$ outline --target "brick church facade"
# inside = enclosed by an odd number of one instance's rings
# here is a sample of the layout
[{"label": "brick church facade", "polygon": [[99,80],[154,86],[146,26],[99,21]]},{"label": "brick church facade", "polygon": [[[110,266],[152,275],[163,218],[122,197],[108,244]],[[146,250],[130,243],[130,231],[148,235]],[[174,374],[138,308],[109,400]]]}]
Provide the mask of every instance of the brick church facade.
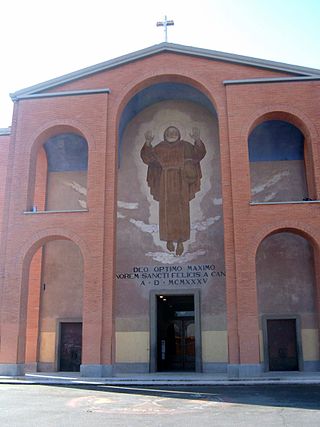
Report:
[{"label": "brick church facade", "polygon": [[[1,232],[0,247],[0,375],[18,375],[27,372],[80,371],[83,376],[107,376],[119,373],[166,372],[221,372],[233,377],[257,376],[269,371],[319,371],[320,250],[320,104],[320,70],[171,44],[164,43],[18,91],[11,95],[14,103],[12,127],[0,131],[1,186],[0,191]],[[165,129],[175,127],[175,136]]]}]

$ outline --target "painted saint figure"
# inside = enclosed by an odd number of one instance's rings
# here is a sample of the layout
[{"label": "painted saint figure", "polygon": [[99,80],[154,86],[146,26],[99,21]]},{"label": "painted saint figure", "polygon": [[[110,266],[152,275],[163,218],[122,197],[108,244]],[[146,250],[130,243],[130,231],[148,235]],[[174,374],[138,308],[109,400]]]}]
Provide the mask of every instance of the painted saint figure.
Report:
[{"label": "painted saint figure", "polygon": [[151,131],[145,132],[145,142],[141,150],[141,157],[144,163],[148,165],[147,180],[152,195],[155,200],[159,202],[159,224],[160,240],[167,242],[167,249],[171,252],[176,251],[176,255],[182,255],[184,250],[183,242],[190,240],[190,212],[189,203],[200,189],[201,173],[200,162],[206,154],[206,150],[204,145],[200,138],[200,132],[198,128],[193,128],[190,137],[194,140],[193,144],[189,142],[181,140],[180,130],[173,126],[169,126],[164,133],[164,140],[155,146],[151,144],[154,138]]}]

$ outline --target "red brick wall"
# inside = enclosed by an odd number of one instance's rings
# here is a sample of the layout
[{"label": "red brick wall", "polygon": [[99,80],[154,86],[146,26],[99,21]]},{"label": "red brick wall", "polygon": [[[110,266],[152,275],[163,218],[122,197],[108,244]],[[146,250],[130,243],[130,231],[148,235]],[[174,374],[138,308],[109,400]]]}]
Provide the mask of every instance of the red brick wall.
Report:
[{"label": "red brick wall", "polygon": [[[75,81],[52,90],[72,90],[110,87],[111,95],[101,94],[22,100],[15,107],[12,144],[8,164],[9,187],[4,202],[7,209],[7,246],[2,258],[5,274],[2,319],[2,342],[0,362],[13,363],[24,360],[24,343],[23,337],[26,313],[26,273],[28,262],[38,246],[59,235],[74,240],[79,246],[84,259],[84,288],[83,311],[84,333],[83,364],[111,364],[113,347],[113,294],[115,263],[115,235],[117,155],[117,128],[122,111],[126,104],[137,91],[153,83],[164,81],[177,81],[193,85],[205,93],[214,104],[218,113],[220,134],[227,285],[229,351],[229,363],[259,363],[258,315],[255,276],[255,251],[260,242],[268,233],[281,228],[296,228],[312,238],[317,248],[320,241],[318,204],[260,206],[250,206],[250,183],[247,147],[247,137],[250,129],[257,120],[271,111],[285,111],[298,118],[298,125],[303,123],[309,150],[315,163],[314,191],[317,196],[320,190],[319,161],[319,82],[276,83],[224,86],[223,80],[265,77],[282,77],[283,73],[170,53],[163,53]],[[28,184],[35,181],[35,168],[29,168],[35,161],[38,148],[51,134],[68,129],[79,131],[87,140],[89,145],[88,190],[88,213],[22,214],[30,204],[28,197]]]},{"label": "red brick wall", "polygon": [[[10,139],[10,135],[2,135],[4,136],[0,136],[0,184],[1,182],[0,189],[0,233],[3,233],[2,232],[2,223],[3,213],[5,198],[5,187],[7,175],[7,171],[8,155]],[[0,242],[2,239],[2,235],[0,234]]]}]

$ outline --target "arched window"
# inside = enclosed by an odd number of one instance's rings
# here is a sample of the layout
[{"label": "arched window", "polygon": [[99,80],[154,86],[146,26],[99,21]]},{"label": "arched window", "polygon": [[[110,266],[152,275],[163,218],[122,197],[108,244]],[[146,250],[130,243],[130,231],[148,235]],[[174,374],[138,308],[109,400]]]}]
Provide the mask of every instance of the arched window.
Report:
[{"label": "arched window", "polygon": [[250,134],[248,139],[251,183],[251,200],[254,202],[262,202],[301,201],[308,198],[308,192],[306,179],[304,155],[304,136],[300,130],[291,123],[281,120],[267,120],[255,127]]}]

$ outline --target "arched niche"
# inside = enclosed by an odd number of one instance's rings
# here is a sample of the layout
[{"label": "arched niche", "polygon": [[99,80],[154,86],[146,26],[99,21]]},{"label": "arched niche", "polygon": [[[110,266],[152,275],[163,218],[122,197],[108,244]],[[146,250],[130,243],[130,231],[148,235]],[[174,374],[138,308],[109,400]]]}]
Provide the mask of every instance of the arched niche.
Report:
[{"label": "arched niche", "polygon": [[[160,319],[149,314],[156,300],[154,292],[170,293],[176,304],[180,301],[175,292],[181,296],[181,301],[187,300],[196,312],[195,331],[195,369],[225,369],[228,360],[227,339],[223,229],[218,116],[213,104],[203,92],[188,84],[169,81],[149,86],[137,93],[127,102],[119,121],[119,161],[117,193],[117,280],[115,299],[116,348],[115,352],[116,368],[142,371],[159,370],[159,344],[155,338]],[[183,250],[179,254],[177,239],[173,239],[172,248],[161,235],[161,223],[166,209],[174,211],[173,220],[179,222],[188,215],[175,215],[180,206],[184,213],[188,210],[190,222],[185,228],[191,233],[188,238],[183,238]],[[155,150],[155,162],[162,171],[155,180],[161,186],[162,198],[159,202],[152,181],[152,161],[147,160],[142,151],[148,133],[152,135],[152,146]],[[178,128],[181,138],[167,152],[162,142],[168,142],[164,136],[165,130],[171,126]],[[199,130],[201,140],[205,148],[197,158],[195,155],[194,127]],[[196,165],[198,176],[194,178],[186,172],[188,161]],[[194,184],[195,189],[191,198],[186,188]],[[186,202],[182,207],[181,198],[186,195]],[[190,157],[183,155],[180,145]],[[163,147],[166,153],[158,154]],[[200,322],[202,326],[202,339],[200,332]]]},{"label": "arched niche", "polygon": [[[314,254],[313,247],[308,239],[294,231],[279,231],[265,238],[258,247],[256,258],[256,280],[261,333],[261,341],[262,349],[261,354],[264,359],[266,370],[316,370],[319,363],[319,349],[315,278],[314,265]],[[297,356],[294,365],[294,354]]]},{"label": "arched niche", "polygon": [[308,188],[306,176],[305,155],[305,145],[304,136],[298,127],[284,120],[279,120],[275,119],[264,121],[256,126],[251,132],[248,139],[251,186],[251,200],[254,202],[277,202],[300,201],[309,198]]},{"label": "arched niche", "polygon": [[51,372],[56,371],[75,371],[80,369],[82,346],[82,317],[83,283],[83,258],[79,247],[72,240],[56,237],[52,239],[48,236],[32,257],[29,269],[28,300],[27,307],[26,342],[25,356],[26,370]]},{"label": "arched niche", "polygon": [[189,101],[201,105],[216,117],[216,111],[212,103],[204,93],[192,86],[186,83],[170,82],[166,82],[156,83],[145,88],[135,94],[129,101],[122,112],[119,124],[119,159],[121,159],[121,150],[124,131],[129,122],[142,111],[154,104],[164,101],[172,100],[183,101]]},{"label": "arched niche", "polygon": [[81,136],[72,132],[65,132],[56,134],[46,139],[38,151],[36,170],[34,201],[33,205],[35,210],[57,211],[70,210],[81,210],[87,208],[87,180],[88,158],[88,145],[86,140]]}]

